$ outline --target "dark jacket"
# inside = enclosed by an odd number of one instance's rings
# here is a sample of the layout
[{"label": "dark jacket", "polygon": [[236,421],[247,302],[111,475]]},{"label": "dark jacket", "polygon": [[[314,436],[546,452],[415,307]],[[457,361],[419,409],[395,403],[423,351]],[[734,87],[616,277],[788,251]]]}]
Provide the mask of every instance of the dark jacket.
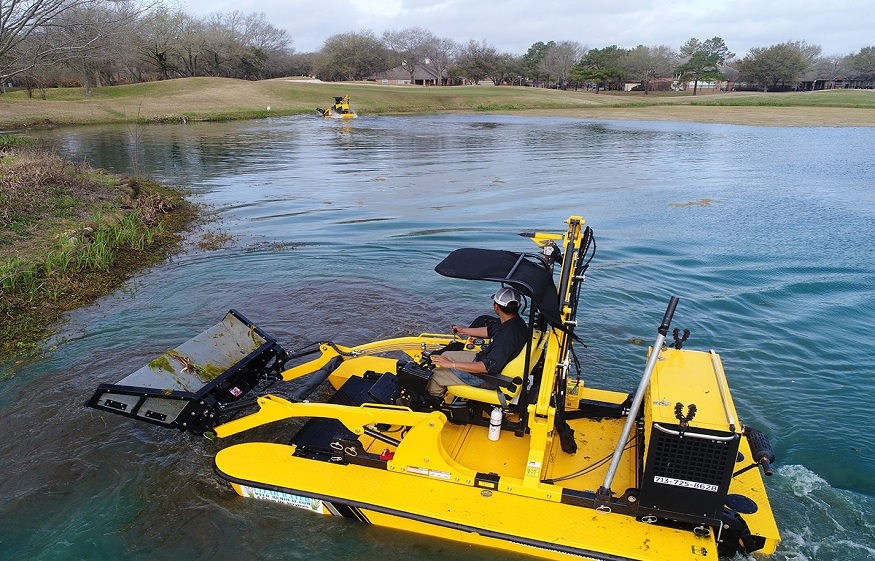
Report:
[{"label": "dark jacket", "polygon": [[489,374],[496,375],[524,348],[528,334],[528,328],[526,322],[519,316],[515,316],[504,322],[497,322],[487,325],[487,331],[490,342],[487,348],[477,353],[475,360],[483,362]]}]

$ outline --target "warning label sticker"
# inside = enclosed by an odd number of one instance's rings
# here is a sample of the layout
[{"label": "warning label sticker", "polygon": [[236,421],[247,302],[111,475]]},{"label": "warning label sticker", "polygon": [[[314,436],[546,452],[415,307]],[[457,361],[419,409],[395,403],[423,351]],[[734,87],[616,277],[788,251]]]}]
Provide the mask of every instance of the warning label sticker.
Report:
[{"label": "warning label sticker", "polygon": [[272,490],[268,490],[241,485],[241,490],[244,497],[254,498],[288,505],[307,510],[309,510],[324,514],[324,508],[321,500],[309,498]]},{"label": "warning label sticker", "polygon": [[451,473],[443,471],[429,469],[412,466],[407,466],[407,472],[447,480],[451,480]]}]

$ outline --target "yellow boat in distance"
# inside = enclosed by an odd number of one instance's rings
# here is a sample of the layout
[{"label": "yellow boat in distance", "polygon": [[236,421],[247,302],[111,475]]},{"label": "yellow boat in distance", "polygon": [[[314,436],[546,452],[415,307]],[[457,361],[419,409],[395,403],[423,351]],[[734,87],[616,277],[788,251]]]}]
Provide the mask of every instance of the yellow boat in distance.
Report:
[{"label": "yellow boat in distance", "polygon": [[[431,332],[350,346],[324,340],[288,353],[269,334],[232,309],[221,322],[114,384],[101,384],[85,405],[167,428],[244,440],[219,450],[213,468],[239,495],[392,528],[549,559],[586,559],[608,561],[703,561],[749,553],[772,554],[780,539],[763,478],[775,460],[766,435],[739,419],[718,353],[685,348],[689,333],[674,329],[671,344],[666,339],[679,299],[670,298],[636,389],[590,387],[583,381],[578,354],[584,351],[577,314],[583,285],[596,249],[593,232],[579,216],[571,216],[563,233],[522,233],[538,246],[533,252],[456,248],[434,268],[440,275],[510,287],[522,295],[520,314],[529,330],[524,349],[496,375],[480,374],[487,386],[450,385],[444,398],[431,398],[426,391],[436,354],[455,349],[483,350],[488,340]],[[291,417],[306,419],[292,435],[287,424],[246,432]]]},{"label": "yellow boat in distance", "polygon": [[317,112],[319,112],[321,116],[328,118],[339,118],[341,119],[356,118],[357,114],[350,107],[348,94],[341,97],[335,97],[335,103],[330,108],[324,109],[316,107]]}]

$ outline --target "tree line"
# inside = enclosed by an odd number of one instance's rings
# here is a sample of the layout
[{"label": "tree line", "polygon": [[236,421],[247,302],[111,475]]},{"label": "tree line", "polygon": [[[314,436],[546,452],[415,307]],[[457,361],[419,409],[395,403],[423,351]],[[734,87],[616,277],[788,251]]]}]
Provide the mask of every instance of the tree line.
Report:
[{"label": "tree line", "polygon": [[675,82],[692,82],[694,94],[702,81],[726,80],[729,66],[737,75],[734,79],[765,90],[792,87],[809,71],[821,79],[853,78],[875,82],[875,46],[864,47],[858,52],[843,56],[822,56],[822,47],[797,40],[755,49],[738,59],[719,36],[705,40],[691,39],[676,49],[666,45],[592,48],[574,41],[535,42],[524,54],[501,52],[483,40],[460,43],[418,27],[387,31],[380,35],[368,30],[348,32],[330,36],[316,53],[296,53],[289,33],[270,24],[262,13],[219,12],[200,18],[159,5],[144,5],[135,0],[0,0],[0,79],[3,89],[11,84],[25,87],[31,95],[53,86],[82,86],[88,96],[94,86],[153,81],[180,77],[209,76],[256,80],[291,75],[310,75],[326,81],[363,80],[393,68],[403,67],[413,83],[417,70],[427,65],[435,76],[447,77],[445,83],[479,83],[487,79],[497,85],[506,84],[560,87],[619,88],[625,83],[638,83],[645,92],[668,88]]},{"label": "tree line", "polygon": [[55,86],[83,86],[89,96],[93,86],[143,82],[181,77],[208,76],[257,80],[285,75],[296,70],[293,58],[292,40],[286,31],[277,28],[268,22],[263,13],[247,14],[237,11],[225,13],[219,12],[200,18],[159,6],[144,6],[133,0],[0,0],[0,79],[4,88],[12,83],[45,93],[45,88]]}]

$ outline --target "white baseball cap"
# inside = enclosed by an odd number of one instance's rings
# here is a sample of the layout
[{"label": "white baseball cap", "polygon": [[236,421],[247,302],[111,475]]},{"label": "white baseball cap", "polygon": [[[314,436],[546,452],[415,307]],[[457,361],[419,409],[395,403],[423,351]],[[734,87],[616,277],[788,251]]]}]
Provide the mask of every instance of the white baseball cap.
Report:
[{"label": "white baseball cap", "polygon": [[516,289],[508,287],[503,287],[496,292],[492,297],[495,303],[504,307],[519,308],[522,301],[522,296]]}]

